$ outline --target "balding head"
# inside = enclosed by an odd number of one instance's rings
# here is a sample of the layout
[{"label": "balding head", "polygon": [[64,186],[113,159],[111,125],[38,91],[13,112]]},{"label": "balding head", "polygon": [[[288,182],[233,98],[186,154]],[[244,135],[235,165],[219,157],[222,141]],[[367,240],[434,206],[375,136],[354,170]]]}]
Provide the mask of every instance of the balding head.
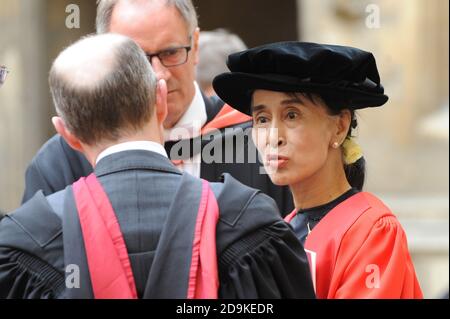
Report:
[{"label": "balding head", "polygon": [[92,145],[101,141],[115,141],[125,134],[129,134],[142,128],[151,118],[156,98],[156,78],[146,56],[134,41],[124,36],[113,34],[105,34],[83,38],[63,51],[54,62],[50,72],[49,82],[53,99],[58,115],[62,117],[69,131],[84,143]]},{"label": "balding head", "polygon": [[74,86],[85,87],[89,87],[94,86],[99,83],[111,73],[117,65],[117,48],[126,43],[129,39],[123,36],[112,34],[85,38],[64,50],[55,60],[53,66],[53,71],[59,74],[62,79]]}]

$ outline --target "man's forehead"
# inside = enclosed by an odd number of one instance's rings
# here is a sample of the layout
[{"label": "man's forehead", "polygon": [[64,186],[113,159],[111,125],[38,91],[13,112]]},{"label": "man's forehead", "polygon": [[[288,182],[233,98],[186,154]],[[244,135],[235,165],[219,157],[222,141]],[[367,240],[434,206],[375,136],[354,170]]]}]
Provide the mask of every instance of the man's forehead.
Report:
[{"label": "man's forehead", "polygon": [[142,13],[147,14],[152,11],[157,12],[161,11],[165,7],[171,7],[167,2],[167,0],[119,0],[115,5],[113,11],[113,15],[120,13],[123,16],[132,18],[138,16]]},{"label": "man's forehead", "polygon": [[175,46],[186,45],[189,40],[188,28],[187,24],[175,6],[171,5],[167,5],[165,0],[157,0],[155,1],[120,1],[113,10],[110,29],[111,32],[125,35],[131,38],[140,45],[142,49],[148,52],[153,52],[163,50]]}]

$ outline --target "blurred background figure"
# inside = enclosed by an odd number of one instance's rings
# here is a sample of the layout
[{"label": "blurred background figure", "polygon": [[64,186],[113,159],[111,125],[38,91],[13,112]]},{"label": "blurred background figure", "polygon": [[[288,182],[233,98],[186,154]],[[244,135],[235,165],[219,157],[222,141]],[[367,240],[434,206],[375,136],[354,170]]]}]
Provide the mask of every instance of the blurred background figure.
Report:
[{"label": "blurred background figure", "polygon": [[209,97],[215,95],[212,83],[213,78],[217,75],[228,71],[226,64],[227,56],[233,53],[247,49],[246,45],[239,36],[224,29],[217,29],[212,31],[203,31],[200,33],[199,44],[199,63],[197,66],[197,82],[204,93]]},{"label": "blurred background figure", "polygon": [[0,64],[0,88],[3,85],[6,80],[6,79],[8,72],[7,68],[5,66],[1,66]]}]

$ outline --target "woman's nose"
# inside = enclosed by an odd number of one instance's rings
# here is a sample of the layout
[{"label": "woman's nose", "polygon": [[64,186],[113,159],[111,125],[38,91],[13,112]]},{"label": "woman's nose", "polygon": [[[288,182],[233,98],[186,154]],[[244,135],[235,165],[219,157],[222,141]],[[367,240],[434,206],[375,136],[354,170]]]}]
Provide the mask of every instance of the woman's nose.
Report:
[{"label": "woman's nose", "polygon": [[277,127],[272,127],[271,129],[270,127],[269,138],[269,142],[270,146],[274,148],[282,146],[285,142],[285,140],[282,134],[282,131]]}]

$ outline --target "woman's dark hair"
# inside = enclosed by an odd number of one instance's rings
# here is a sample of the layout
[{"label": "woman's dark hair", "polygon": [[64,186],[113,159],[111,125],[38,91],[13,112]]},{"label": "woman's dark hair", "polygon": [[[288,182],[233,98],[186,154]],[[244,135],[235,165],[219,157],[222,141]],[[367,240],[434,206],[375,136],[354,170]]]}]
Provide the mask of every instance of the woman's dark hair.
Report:
[{"label": "woman's dark hair", "polygon": [[[347,180],[352,187],[362,192],[365,180],[366,168],[366,162],[363,156],[354,163],[348,165],[343,163],[346,176]],[[337,101],[335,97],[329,97],[323,94],[319,94],[303,92],[304,93],[292,93],[296,98],[303,97],[314,103],[322,102],[322,104],[326,105],[330,115],[338,115],[344,110],[340,106],[346,103],[342,101]],[[357,122],[356,115],[354,110],[349,110],[351,114],[351,124],[347,133],[347,138],[353,137],[352,133],[354,129],[356,129],[358,123]]]}]

